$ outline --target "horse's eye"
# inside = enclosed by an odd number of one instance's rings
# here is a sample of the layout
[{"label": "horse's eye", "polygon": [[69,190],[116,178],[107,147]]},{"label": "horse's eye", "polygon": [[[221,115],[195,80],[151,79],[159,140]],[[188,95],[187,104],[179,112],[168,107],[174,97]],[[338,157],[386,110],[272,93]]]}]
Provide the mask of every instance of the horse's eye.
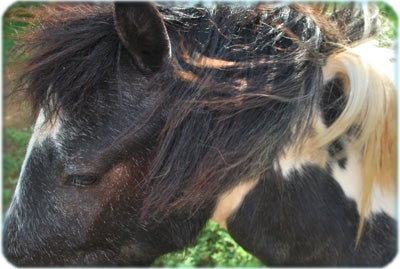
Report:
[{"label": "horse's eye", "polygon": [[65,183],[66,185],[79,186],[89,186],[94,184],[98,179],[99,178],[95,175],[69,175],[66,180]]}]

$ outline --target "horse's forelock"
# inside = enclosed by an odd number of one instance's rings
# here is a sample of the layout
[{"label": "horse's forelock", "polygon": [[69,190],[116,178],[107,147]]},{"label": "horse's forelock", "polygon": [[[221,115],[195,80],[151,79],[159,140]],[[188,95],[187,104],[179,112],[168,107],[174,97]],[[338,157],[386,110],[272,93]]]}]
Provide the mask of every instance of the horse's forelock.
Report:
[{"label": "horse's forelock", "polygon": [[42,109],[47,119],[57,117],[60,110],[77,112],[93,92],[99,84],[104,84],[104,79],[117,61],[118,38],[112,26],[111,8],[106,5],[78,4],[55,4],[43,5],[31,10],[18,11],[28,17],[28,22],[36,26],[18,37],[17,43],[12,52],[17,56],[29,55],[28,59],[13,59],[23,68],[16,70],[15,85],[15,91],[24,93],[31,104],[36,115]]}]

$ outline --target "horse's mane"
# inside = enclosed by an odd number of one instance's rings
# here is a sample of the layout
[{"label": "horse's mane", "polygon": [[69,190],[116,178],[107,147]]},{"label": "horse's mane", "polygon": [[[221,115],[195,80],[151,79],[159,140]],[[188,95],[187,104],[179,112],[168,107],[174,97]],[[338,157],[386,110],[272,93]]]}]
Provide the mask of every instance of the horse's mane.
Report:
[{"label": "horse's mane", "polygon": [[[209,73],[209,69],[226,69],[228,74],[242,70],[246,71],[245,66],[266,71],[265,66],[280,62],[282,66],[299,58],[298,62],[311,61],[324,62],[329,54],[345,44],[361,38],[363,26],[366,20],[360,14],[360,10],[355,6],[328,13],[326,8],[317,5],[309,7],[298,5],[285,6],[261,5],[249,10],[246,6],[240,7],[222,5],[210,10],[202,7],[176,8],[166,6],[160,7],[169,30],[169,34],[176,37],[174,47],[179,49],[180,55],[175,55],[182,76],[194,78],[192,67],[199,67],[207,72],[198,73],[198,77],[205,75],[222,80],[226,79]],[[83,3],[75,4],[48,4],[31,9],[17,8],[13,14],[16,20],[23,18],[28,25],[35,25],[27,32],[27,27],[15,36],[19,42],[10,55],[11,60],[19,63],[15,66],[23,66],[24,70],[19,70],[17,89],[26,90],[36,113],[42,105],[51,115],[59,109],[54,103],[62,107],[78,107],[87,96],[92,95],[97,83],[102,83],[107,74],[117,65],[120,42],[114,28],[112,13],[112,5]],[[268,72],[273,71],[269,80],[274,79],[274,75],[284,77],[290,74],[290,70],[285,73],[277,74],[278,69],[269,68]],[[182,45],[183,40],[192,40],[187,48]],[[370,26],[367,35],[373,34],[376,29]],[[53,70],[50,74],[43,75],[46,71]],[[24,62],[18,62],[17,58],[22,58]],[[62,68],[53,68],[61,64]],[[53,100],[57,94],[57,102]],[[227,100],[220,97],[221,102]],[[236,66],[230,66],[234,61]],[[335,19],[340,16],[340,20]]]},{"label": "horse's mane", "polygon": [[[333,56],[345,51],[346,47],[374,34],[377,28],[377,15],[353,4],[334,10],[318,5],[305,6],[297,5],[284,6],[260,4],[252,8],[222,5],[209,9],[200,7],[175,8],[167,6],[160,7],[174,49],[172,65],[174,70],[173,80],[180,82],[163,87],[164,104],[174,107],[166,117],[166,122],[159,138],[160,142],[146,184],[149,190],[143,202],[144,213],[160,217],[159,213],[168,214],[178,209],[189,208],[199,208],[234,186],[240,181],[258,178],[268,169],[272,168],[275,160],[270,156],[279,156],[286,145],[296,143],[301,144],[313,135],[315,121],[325,85],[323,67]],[[106,79],[112,79],[117,66],[121,45],[113,25],[112,8],[109,4],[69,4],[58,5],[50,4],[36,9],[31,17],[37,20],[35,30],[24,35],[18,51],[30,54],[16,88],[25,91],[35,109],[44,108],[49,119],[61,110],[78,110]],[[347,131],[355,122],[346,125],[346,129],[323,142],[325,146]]]}]

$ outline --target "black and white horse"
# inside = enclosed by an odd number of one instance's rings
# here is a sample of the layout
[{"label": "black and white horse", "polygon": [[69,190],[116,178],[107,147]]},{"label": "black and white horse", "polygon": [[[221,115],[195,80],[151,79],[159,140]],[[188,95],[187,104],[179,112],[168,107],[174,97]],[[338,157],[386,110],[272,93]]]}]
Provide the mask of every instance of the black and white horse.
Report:
[{"label": "black and white horse", "polygon": [[397,250],[395,202],[395,106],[391,62],[380,49],[362,41],[371,40],[378,30],[378,10],[372,6],[344,5],[333,10],[332,6],[310,5],[257,4],[249,5],[217,4],[213,7],[193,6],[174,7],[166,3],[157,7],[150,3],[125,3],[112,4],[75,3],[51,4],[35,9],[29,18],[38,22],[32,32],[24,34],[17,49],[27,55],[16,84],[16,91],[24,92],[38,116],[15,193],[4,223],[3,244],[5,255],[13,264],[30,266],[59,265],[146,265],[162,254],[183,249],[194,242],[207,221],[212,219],[223,225],[238,243],[268,265],[317,265],[346,266],[385,265],[393,259]]}]

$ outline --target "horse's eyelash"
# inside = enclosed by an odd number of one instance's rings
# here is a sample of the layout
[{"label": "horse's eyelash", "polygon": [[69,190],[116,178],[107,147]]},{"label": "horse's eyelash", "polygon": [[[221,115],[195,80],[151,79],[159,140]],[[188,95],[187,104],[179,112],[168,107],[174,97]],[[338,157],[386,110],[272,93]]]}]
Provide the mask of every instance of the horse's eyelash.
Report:
[{"label": "horse's eyelash", "polygon": [[98,181],[99,177],[96,175],[91,174],[87,175],[70,175],[66,176],[65,185],[74,186],[90,186],[94,184]]}]

